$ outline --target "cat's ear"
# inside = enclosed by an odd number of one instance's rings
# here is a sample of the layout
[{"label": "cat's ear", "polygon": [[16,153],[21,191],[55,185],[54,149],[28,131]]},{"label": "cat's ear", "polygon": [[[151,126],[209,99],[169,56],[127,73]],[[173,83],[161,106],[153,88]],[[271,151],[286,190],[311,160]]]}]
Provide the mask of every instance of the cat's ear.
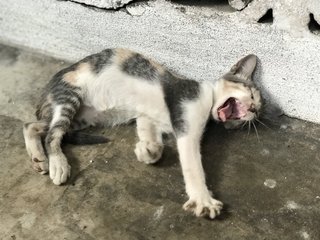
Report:
[{"label": "cat's ear", "polygon": [[243,58],[238,61],[231,69],[228,74],[234,75],[234,76],[239,78],[242,80],[247,81],[251,81],[251,77],[253,72],[255,69],[257,61],[257,59],[256,55],[250,54]]}]

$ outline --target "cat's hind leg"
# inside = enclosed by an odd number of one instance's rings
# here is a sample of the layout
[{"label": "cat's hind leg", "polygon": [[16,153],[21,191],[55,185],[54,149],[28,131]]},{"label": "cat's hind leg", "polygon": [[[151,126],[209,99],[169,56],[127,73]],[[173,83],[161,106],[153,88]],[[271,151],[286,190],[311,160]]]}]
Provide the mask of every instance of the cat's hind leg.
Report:
[{"label": "cat's hind leg", "polygon": [[136,144],[135,153],[137,157],[138,161],[140,161],[148,164],[152,164],[156,162],[161,158],[163,150],[162,135],[162,133],[149,118],[145,117],[138,117],[136,121],[137,125],[137,134],[139,138],[139,142]]},{"label": "cat's hind leg", "polygon": [[28,122],[30,123],[25,123],[23,127],[23,132],[26,148],[28,153],[31,158],[32,165],[33,169],[42,174],[43,174],[47,173],[49,169],[49,165],[47,157],[44,148],[42,144],[42,137],[44,137],[47,131],[48,125],[46,122]]},{"label": "cat's hind leg", "polygon": [[71,168],[68,162],[66,157],[62,151],[61,146],[61,142],[63,137],[70,128],[71,124],[73,118],[80,106],[80,100],[75,100],[74,98],[72,104],[67,102],[63,104],[55,104],[53,108],[53,116],[49,126],[45,141],[45,144],[49,160],[49,174],[54,184],[59,185],[66,182],[67,178],[70,176],[70,172]]}]

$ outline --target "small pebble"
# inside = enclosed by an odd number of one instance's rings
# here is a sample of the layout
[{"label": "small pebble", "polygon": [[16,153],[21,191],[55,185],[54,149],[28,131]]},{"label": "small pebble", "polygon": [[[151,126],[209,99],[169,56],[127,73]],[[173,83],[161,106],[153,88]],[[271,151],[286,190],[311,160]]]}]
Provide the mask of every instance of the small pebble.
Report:
[{"label": "small pebble", "polygon": [[277,184],[275,180],[271,179],[266,179],[264,183],[265,186],[272,189],[276,187],[276,183]]},{"label": "small pebble", "polygon": [[280,126],[280,129],[284,129],[284,130],[288,128],[288,126],[283,124]]},{"label": "small pebble", "polygon": [[292,201],[287,201],[286,206],[287,208],[292,210],[297,209],[301,208],[300,207],[296,202]]},{"label": "small pebble", "polygon": [[262,149],[263,150],[259,153],[263,156],[266,156],[270,154],[270,151],[267,149],[266,148]]},{"label": "small pebble", "polygon": [[307,240],[308,239],[310,239],[310,236],[307,232],[303,231],[300,233],[303,238]]}]

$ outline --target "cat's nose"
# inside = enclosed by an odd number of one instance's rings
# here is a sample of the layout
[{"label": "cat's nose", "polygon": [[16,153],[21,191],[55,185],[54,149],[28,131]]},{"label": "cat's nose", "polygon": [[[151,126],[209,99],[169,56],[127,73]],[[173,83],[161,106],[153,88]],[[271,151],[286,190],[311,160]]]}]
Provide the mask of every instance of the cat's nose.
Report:
[{"label": "cat's nose", "polygon": [[247,110],[253,113],[256,113],[257,111],[254,104],[253,103],[249,106],[251,107]]}]

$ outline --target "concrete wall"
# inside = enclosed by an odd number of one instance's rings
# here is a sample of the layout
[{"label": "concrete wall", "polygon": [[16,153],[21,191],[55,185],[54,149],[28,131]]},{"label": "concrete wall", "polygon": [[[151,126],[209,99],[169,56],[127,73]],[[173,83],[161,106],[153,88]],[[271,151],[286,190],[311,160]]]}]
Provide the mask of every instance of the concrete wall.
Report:
[{"label": "concrete wall", "polygon": [[170,68],[190,78],[213,81],[226,72],[237,59],[249,53],[255,53],[260,59],[260,63],[256,76],[264,92],[273,100],[278,103],[287,115],[311,121],[320,123],[320,37],[313,35],[303,38],[295,38],[283,32],[273,29],[271,25],[263,24],[247,24],[240,21],[232,11],[221,11],[213,5],[209,7],[181,6],[162,0],[136,4],[125,9],[116,11],[111,11],[89,8],[82,5],[67,1],[37,0],[8,0],[0,2],[0,41],[7,43],[24,46],[67,60],[74,61],[105,48],[114,47],[127,47],[141,52],[159,61]]}]

